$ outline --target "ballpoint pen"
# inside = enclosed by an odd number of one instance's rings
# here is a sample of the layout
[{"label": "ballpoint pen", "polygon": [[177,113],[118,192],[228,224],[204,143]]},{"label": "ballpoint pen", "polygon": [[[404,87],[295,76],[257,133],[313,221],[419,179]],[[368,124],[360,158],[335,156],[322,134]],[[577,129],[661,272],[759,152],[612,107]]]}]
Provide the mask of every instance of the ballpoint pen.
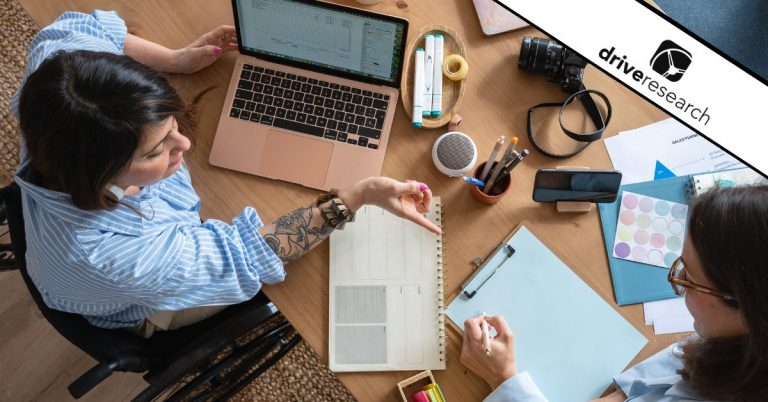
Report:
[{"label": "ballpoint pen", "polygon": [[483,340],[483,345],[484,353],[486,357],[491,357],[491,350],[490,335],[487,321],[485,320],[485,316],[483,315],[481,323],[482,332]]},{"label": "ballpoint pen", "polygon": [[529,155],[529,151],[525,148],[519,155],[518,157],[511,162],[508,166],[504,168],[503,173],[507,174],[512,171],[515,167],[521,163],[524,158],[525,158]]},{"label": "ballpoint pen", "polygon": [[514,136],[509,143],[501,159],[501,163],[503,164],[512,158],[512,157],[515,153],[515,149],[519,141],[518,137]]},{"label": "ballpoint pen", "polygon": [[490,155],[479,177],[482,181],[483,180],[487,179],[488,174],[491,169],[496,157],[505,141],[505,138],[502,134],[498,139],[492,150]]},{"label": "ballpoint pen", "polygon": [[513,137],[503,155],[499,163],[495,165],[491,172],[490,176],[486,181],[486,186],[482,188],[482,191],[487,194],[492,187],[494,183],[499,176],[502,169],[518,155],[514,150],[519,140],[517,136]]},{"label": "ballpoint pen", "polygon": [[[519,156],[506,166],[504,167],[498,177],[503,177],[509,174],[515,167],[521,163],[523,159],[529,155],[528,149],[524,149],[519,155]],[[500,182],[498,179],[493,185],[490,190],[491,193],[495,191]]]},{"label": "ballpoint pen", "polygon": [[489,178],[486,182],[486,185],[482,189],[483,193],[490,194],[490,191],[494,186],[497,180],[501,177],[503,177],[502,172],[515,160],[520,156],[515,152],[510,158],[502,159],[494,168]]}]

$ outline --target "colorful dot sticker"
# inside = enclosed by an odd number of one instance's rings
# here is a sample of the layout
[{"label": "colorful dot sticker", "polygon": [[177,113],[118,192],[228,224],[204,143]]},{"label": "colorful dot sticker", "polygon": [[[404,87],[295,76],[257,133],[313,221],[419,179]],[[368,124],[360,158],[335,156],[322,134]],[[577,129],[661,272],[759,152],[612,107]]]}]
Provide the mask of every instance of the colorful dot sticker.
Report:
[{"label": "colorful dot sticker", "polygon": [[640,214],[637,218],[636,223],[638,227],[645,229],[649,228],[651,225],[651,218],[649,215],[645,214]]},{"label": "colorful dot sticker", "polygon": [[626,208],[630,210],[635,209],[638,205],[638,199],[634,194],[630,193],[625,193],[626,195],[622,198],[622,203]]},{"label": "colorful dot sticker", "polygon": [[635,221],[635,214],[634,212],[630,210],[626,210],[621,213],[619,218],[623,224],[628,225],[632,225]]},{"label": "colorful dot sticker", "polygon": [[626,258],[630,253],[630,248],[628,244],[623,242],[620,242],[615,245],[614,249],[614,253],[620,257],[621,258]]},{"label": "colorful dot sticker", "polygon": [[631,255],[634,260],[639,261],[644,261],[646,258],[647,252],[645,248],[643,246],[637,245],[632,248],[632,252]]},{"label": "colorful dot sticker", "polygon": [[671,267],[674,262],[679,256],[678,254],[671,252],[669,252],[664,255],[664,261],[665,265]]},{"label": "colorful dot sticker", "polygon": [[625,191],[622,195],[613,250],[614,257],[666,268],[670,267],[680,255],[683,247],[688,209],[687,205]]},{"label": "colorful dot sticker", "polygon": [[647,212],[645,213],[651,212],[654,208],[654,203],[653,199],[646,197],[643,198],[639,200],[639,207],[642,212]]},{"label": "colorful dot sticker", "polygon": [[670,207],[668,202],[664,201],[661,201],[655,204],[655,211],[657,215],[664,216],[670,213]]},{"label": "colorful dot sticker", "polygon": [[680,251],[682,247],[682,242],[680,238],[676,236],[672,236],[667,239],[666,244],[667,248],[672,251],[674,252],[676,251]]},{"label": "colorful dot sticker", "polygon": [[632,230],[628,227],[622,227],[624,228],[620,228],[617,232],[617,237],[622,240],[624,241],[628,241],[632,239],[633,235]]},{"label": "colorful dot sticker", "polygon": [[687,215],[687,206],[682,204],[676,204],[672,207],[671,212],[672,216],[676,219],[684,219]]},{"label": "colorful dot sticker", "polygon": [[658,232],[663,232],[667,230],[668,229],[668,225],[667,220],[662,217],[658,217],[653,220],[653,229]]},{"label": "colorful dot sticker", "polygon": [[648,243],[650,235],[649,234],[646,230],[637,230],[634,234],[633,238],[635,242],[641,245]]},{"label": "colorful dot sticker", "polygon": [[650,236],[650,241],[652,246],[657,249],[661,248],[665,245],[666,241],[666,237],[661,233],[655,233]]},{"label": "colorful dot sticker", "polygon": [[684,224],[680,221],[675,220],[670,222],[668,228],[670,233],[674,235],[681,235],[683,234]]},{"label": "colorful dot sticker", "polygon": [[651,249],[647,254],[647,259],[649,263],[654,265],[658,265],[663,263],[663,257],[662,252],[657,249]]}]

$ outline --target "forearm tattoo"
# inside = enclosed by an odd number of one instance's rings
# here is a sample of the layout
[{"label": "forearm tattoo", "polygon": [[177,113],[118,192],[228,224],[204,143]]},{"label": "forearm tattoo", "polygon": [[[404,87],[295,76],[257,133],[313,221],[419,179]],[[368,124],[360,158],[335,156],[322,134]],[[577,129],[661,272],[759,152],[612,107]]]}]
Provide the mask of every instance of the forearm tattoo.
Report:
[{"label": "forearm tattoo", "polygon": [[315,245],[329,236],[333,229],[324,223],[320,226],[312,226],[313,208],[309,207],[302,207],[278,218],[275,222],[275,227],[274,232],[263,236],[269,246],[283,262],[290,262],[300,257],[309,251]]}]

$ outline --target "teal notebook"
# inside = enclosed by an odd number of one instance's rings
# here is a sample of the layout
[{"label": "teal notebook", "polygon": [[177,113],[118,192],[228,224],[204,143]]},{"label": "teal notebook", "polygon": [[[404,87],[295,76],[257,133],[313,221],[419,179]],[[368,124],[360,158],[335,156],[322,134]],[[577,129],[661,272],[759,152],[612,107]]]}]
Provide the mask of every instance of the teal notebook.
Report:
[{"label": "teal notebook", "polygon": [[617,221],[623,192],[628,191],[661,199],[688,205],[692,189],[690,176],[676,177],[626,185],[620,187],[616,201],[612,203],[602,203],[598,204],[605,246],[613,284],[616,302],[620,305],[626,305],[678,297],[674,293],[667,279],[668,269],[613,257],[612,248],[616,234]]},{"label": "teal notebook", "polygon": [[[462,292],[447,307],[446,314],[461,329],[465,320],[481,313],[504,316],[515,335],[515,351],[518,368],[529,373],[547,398],[552,401],[565,402],[581,402],[597,398],[612,383],[612,377],[620,373],[644,346],[648,340],[584,282],[525,227],[521,226],[506,242],[516,251],[505,260],[505,252],[499,252],[490,257],[482,269],[464,288],[470,291],[476,289],[477,293],[469,300]],[[501,266],[493,276],[489,276],[501,262]],[[478,290],[477,285],[486,281]]]}]

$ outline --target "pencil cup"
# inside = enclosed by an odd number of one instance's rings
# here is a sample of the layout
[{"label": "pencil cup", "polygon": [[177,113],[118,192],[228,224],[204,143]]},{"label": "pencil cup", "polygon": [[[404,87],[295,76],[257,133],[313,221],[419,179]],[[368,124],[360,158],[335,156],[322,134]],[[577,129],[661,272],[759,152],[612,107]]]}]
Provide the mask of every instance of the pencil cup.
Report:
[{"label": "pencil cup", "polygon": [[[487,194],[482,191],[482,189],[475,185],[470,185],[470,191],[474,198],[479,202],[488,205],[496,204],[509,190],[511,183],[511,174],[506,175],[497,178],[496,183],[491,190],[491,194]],[[482,162],[476,166],[472,177],[482,180],[479,176],[487,162]],[[499,162],[494,162],[492,167],[493,167]]]}]

